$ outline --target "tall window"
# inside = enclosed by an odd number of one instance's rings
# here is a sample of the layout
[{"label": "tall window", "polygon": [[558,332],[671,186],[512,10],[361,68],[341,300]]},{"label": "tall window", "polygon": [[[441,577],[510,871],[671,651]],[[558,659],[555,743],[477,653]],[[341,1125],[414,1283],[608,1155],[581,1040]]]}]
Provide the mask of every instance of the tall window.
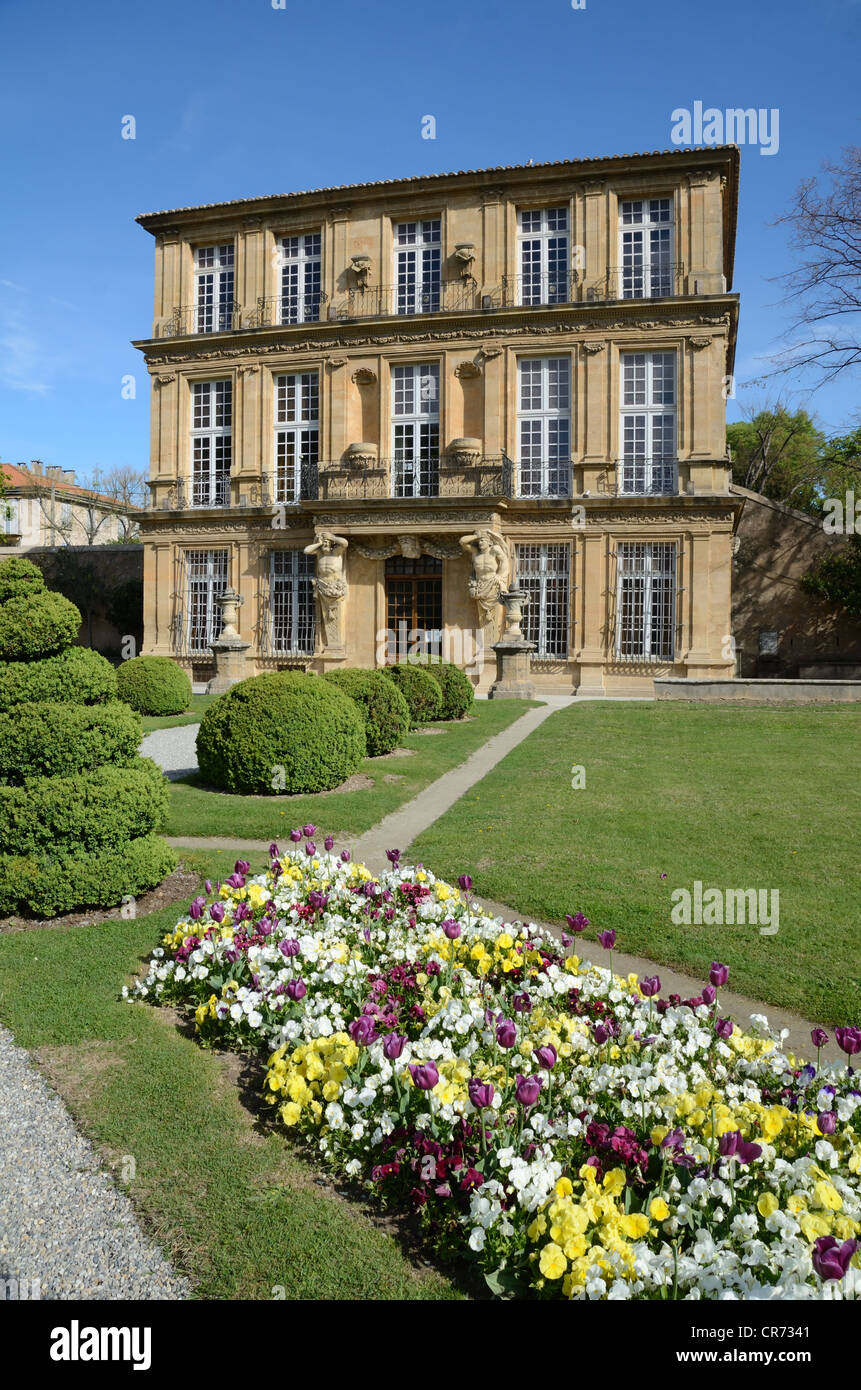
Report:
[{"label": "tall window", "polygon": [[673,234],[671,197],[623,201],[620,206],[620,226],[622,281],[622,298],[637,298],[673,295]]},{"label": "tall window", "polygon": [[392,488],[394,497],[429,497],[439,495],[440,395],[440,366],[435,363],[392,367],[393,416],[392,429]]},{"label": "tall window", "polygon": [[192,428],[191,432],[192,454],[191,506],[226,506],[229,502],[229,480],[231,464],[232,434],[232,383],[229,379],[209,382],[198,382],[192,384]]},{"label": "tall window", "polygon": [[674,493],[676,489],[676,358],[673,352],[625,353],[621,355],[621,412],[620,429],[622,448],[620,475],[621,492],[631,494]]},{"label": "tall window", "polygon": [[536,643],[535,656],[541,658],[566,659],[568,654],[569,595],[570,548],[565,544],[524,544],[515,546],[516,580],[519,588],[529,594],[529,602],[524,611],[522,626],[526,639]]},{"label": "tall window", "polygon": [[272,551],[270,559],[270,595],[271,647],[274,654],[313,654],[315,635],[315,611],[312,578],[314,571],[314,558],[298,549]]},{"label": "tall window", "polygon": [[439,311],[440,306],[441,274],[441,219],[428,220],[395,224],[394,232],[395,258],[396,311],[400,316]]},{"label": "tall window", "polygon": [[317,372],[308,373],[280,375],[275,378],[275,459],[274,500],[279,503],[298,501],[303,494],[302,481],[303,473],[318,463],[319,411],[319,389]]},{"label": "tall window", "polygon": [[567,302],[569,298],[569,227],[568,207],[561,207],[518,212],[518,233],[520,276],[520,292],[518,302],[523,305],[541,305]]},{"label": "tall window", "polygon": [[676,543],[619,543],[617,559],[618,569],[616,654],[621,659],[672,660],[675,655]]},{"label": "tall window", "polygon": [[290,324],[318,321],[320,313],[321,289],[321,233],[308,233],[307,234],[283,237],[280,242],[281,259],[280,324]]},{"label": "tall window", "polygon": [[221,613],[215,599],[226,590],[228,575],[228,554],[226,550],[193,550],[185,553],[186,583],[185,589],[186,609],[184,635],[188,651],[192,654],[209,654],[210,643],[217,638]]},{"label": "tall window", "polygon": [[197,248],[194,253],[195,267],[195,331],[200,333],[224,331],[232,328],[234,303],[234,248],[231,243]]},{"label": "tall window", "polygon": [[518,359],[518,433],[519,455],[519,496],[567,496],[570,490],[571,409],[570,403],[570,358],[550,358]]}]

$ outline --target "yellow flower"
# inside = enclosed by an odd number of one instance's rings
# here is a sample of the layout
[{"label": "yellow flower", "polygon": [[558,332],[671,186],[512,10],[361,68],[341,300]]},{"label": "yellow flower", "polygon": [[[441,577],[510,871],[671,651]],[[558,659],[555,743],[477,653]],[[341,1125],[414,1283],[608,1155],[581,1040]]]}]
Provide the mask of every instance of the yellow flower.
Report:
[{"label": "yellow flower", "polygon": [[665,1200],[661,1197],[657,1197],[650,1202],[649,1213],[652,1219],[659,1222],[666,1220],[668,1218],[670,1210]]},{"label": "yellow flower", "polygon": [[538,1215],[533,1221],[528,1228],[527,1233],[531,1241],[536,1241],[546,1231],[547,1225],[546,1218],[542,1215]]},{"label": "yellow flower", "polygon": [[280,1107],[280,1114],[285,1125],[291,1126],[297,1124],[301,1116],[301,1107],[294,1102],[287,1102]]},{"label": "yellow flower", "polygon": [[555,1192],[558,1197],[564,1197],[573,1194],[573,1186],[569,1178],[563,1176],[555,1183]]},{"label": "yellow flower", "polygon": [[843,1205],[841,1196],[829,1181],[819,1181],[814,1186],[813,1193],[814,1203],[818,1206],[833,1211],[839,1211]]},{"label": "yellow flower", "polygon": [[772,1192],[763,1192],[758,1199],[757,1204],[757,1209],[763,1218],[767,1218],[779,1209],[779,1203],[777,1198]]},{"label": "yellow flower", "polygon": [[495,946],[501,951],[505,950],[506,951],[511,949],[514,943],[510,933],[504,932],[496,939]]},{"label": "yellow flower", "polygon": [[770,1142],[781,1133],[785,1123],[785,1113],[781,1107],[773,1107],[765,1112],[761,1120],[762,1132],[766,1140]]},{"label": "yellow flower", "polygon": [[799,1216],[799,1225],[805,1237],[811,1242],[822,1236],[829,1235],[831,1223],[829,1219],[821,1215],[815,1215],[805,1212]]},{"label": "yellow flower", "polygon": [[624,1190],[626,1182],[625,1170],[621,1168],[616,1168],[605,1174],[603,1181],[603,1186],[606,1192],[613,1196],[619,1195]]},{"label": "yellow flower", "polygon": [[558,1245],[551,1242],[544,1247],[540,1255],[539,1266],[541,1272],[546,1278],[556,1280],[563,1276],[567,1268],[567,1263],[564,1253]]},{"label": "yellow flower", "polygon": [[618,1224],[624,1235],[630,1239],[639,1239],[647,1233],[650,1227],[649,1218],[643,1213],[633,1213],[621,1217]]}]

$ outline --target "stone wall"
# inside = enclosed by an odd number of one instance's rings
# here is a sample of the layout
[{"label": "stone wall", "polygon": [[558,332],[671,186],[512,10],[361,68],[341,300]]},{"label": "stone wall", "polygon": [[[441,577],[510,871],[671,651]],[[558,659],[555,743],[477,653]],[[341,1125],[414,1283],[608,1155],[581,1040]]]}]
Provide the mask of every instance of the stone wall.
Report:
[{"label": "stone wall", "polygon": [[[143,547],[140,543],[124,546],[85,546],[30,549],[25,556],[42,570],[48,587],[62,593],[79,607],[83,619],[77,640],[79,645],[91,647],[114,659],[139,653],[142,641],[143,623]],[[135,642],[134,650],[123,650],[124,639],[130,637]]]},{"label": "stone wall", "polygon": [[[824,600],[804,592],[799,581],[811,564],[835,547],[845,545],[845,538],[826,534],[817,519],[736,485],[731,491],[745,502],[736,528],[736,548],[733,565],[732,628],[736,643],[737,677],[840,678],[861,676],[861,622]],[[776,634],[776,650],[771,654],[761,651],[760,634]],[[763,645],[772,645],[767,636]]]}]

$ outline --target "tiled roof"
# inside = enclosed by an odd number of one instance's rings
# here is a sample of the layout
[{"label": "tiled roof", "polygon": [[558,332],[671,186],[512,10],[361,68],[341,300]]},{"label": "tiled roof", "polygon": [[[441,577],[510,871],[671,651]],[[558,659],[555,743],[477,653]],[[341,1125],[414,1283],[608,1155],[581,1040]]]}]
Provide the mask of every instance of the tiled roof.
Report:
[{"label": "tiled roof", "polygon": [[59,477],[52,478],[43,474],[37,475],[9,463],[0,464],[7,486],[11,488],[34,487],[50,490],[53,484],[57,493],[75,495],[92,500],[94,499],[108,504],[115,509],[120,508],[126,512],[142,510],[133,504],[122,504],[120,500],[80,486],[76,484],[71,484]]},{"label": "tiled roof", "polygon": [[465,176],[491,175],[511,172],[557,168],[570,168],[628,160],[672,156],[703,155],[713,157],[720,151],[737,151],[737,145],[717,145],[705,147],[686,147],[615,155],[511,165],[424,174],[398,179],[377,180],[361,183],[336,185],[314,189],[256,196],[197,205],[191,205],[142,214],[135,219],[144,225],[151,218],[224,207],[232,207],[276,199],[293,198],[330,193],[399,186],[426,181],[441,180]]}]

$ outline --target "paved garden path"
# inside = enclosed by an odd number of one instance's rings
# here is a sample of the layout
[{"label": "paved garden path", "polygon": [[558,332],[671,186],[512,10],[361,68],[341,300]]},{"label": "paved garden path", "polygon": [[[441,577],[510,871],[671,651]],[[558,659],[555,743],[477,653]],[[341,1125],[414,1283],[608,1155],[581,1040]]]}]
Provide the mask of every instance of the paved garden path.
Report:
[{"label": "paved garden path", "polygon": [[115,1187],[89,1142],[80,1135],[60,1098],[32,1065],[28,1053],[14,1044],[11,1034],[0,1025],[0,1234],[0,1298],[116,1300],[168,1300],[188,1298],[191,1289],[185,1280],[176,1275],[160,1250],[142,1233],[129,1198]]},{"label": "paved garden path", "polygon": [[[504,757],[535,730],[554,710],[581,702],[577,696],[544,697],[547,703],[528,711],[510,727],[490,739],[459,766],[449,771],[360,837],[338,836],[338,848],[350,848],[353,857],[377,873],[387,869],[386,849],[400,848],[407,862],[409,846]],[[745,1026],[751,1014],[764,1014],[774,1029],[788,1029],[787,1047],[809,1058],[812,1054],[810,1033],[813,1023],[789,1011],[722,989],[720,993],[723,1010]],[[613,969],[620,974],[636,973],[640,978],[659,973],[662,994],[679,993],[683,998],[698,995],[708,979],[691,977],[644,958],[613,952]],[[197,725],[149,734],[141,750],[162,764],[168,776],[183,775],[175,768],[186,763],[188,747],[193,752]],[[243,854],[268,854],[268,841],[218,837],[172,837],[168,842],[179,848],[235,850]],[[476,896],[476,903],[509,922],[522,920],[523,915],[508,907]],[[583,957],[603,966],[609,966],[610,955],[594,941],[583,942]],[[823,1050],[823,1057],[838,1059],[842,1056],[832,1039]],[[186,736],[186,741],[151,743],[166,734]],[[560,924],[535,922],[558,936]],[[468,869],[468,853],[465,849],[464,864]]]}]

